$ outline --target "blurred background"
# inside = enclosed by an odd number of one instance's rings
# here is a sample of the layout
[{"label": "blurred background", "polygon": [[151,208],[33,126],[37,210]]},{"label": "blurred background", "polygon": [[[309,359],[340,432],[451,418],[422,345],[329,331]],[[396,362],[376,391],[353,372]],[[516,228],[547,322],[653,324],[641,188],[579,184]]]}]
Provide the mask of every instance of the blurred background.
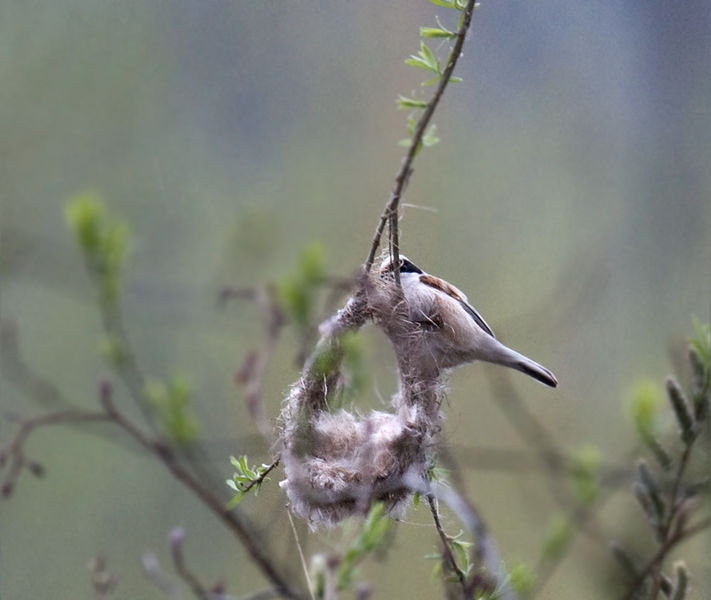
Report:
[{"label": "blurred background", "polygon": [[[419,26],[436,26],[435,15],[453,29],[449,11],[425,1],[192,1],[0,0],[0,162],[2,319],[15,324],[27,363],[77,405],[96,406],[96,381],[110,372],[96,351],[102,336],[95,294],[64,218],[66,200],[88,188],[102,194],[110,213],[128,223],[132,234],[123,300],[126,328],[145,372],[160,379],[182,372],[195,390],[194,408],[218,470],[230,476],[229,455],[247,453],[254,462],[270,462],[266,444],[257,440],[234,374],[246,354],[265,339],[255,306],[241,301],[217,308],[219,289],[263,285],[292,273],[304,245],[322,244],[328,274],[348,277],[362,264],[402,156],[407,116],[393,101],[399,95],[429,97],[432,89],[419,87],[425,73],[402,62],[419,47]],[[706,2],[509,1],[481,2],[456,73],[465,81],[449,87],[434,119],[441,143],[420,153],[404,201],[402,249],[414,262],[463,288],[503,341],[554,370],[561,384],[554,392],[516,373],[509,379],[524,402],[564,449],[591,443],[612,463],[632,464],[637,436],[624,408],[634,385],[646,379],[660,385],[675,366],[694,315],[707,322],[711,314],[711,86],[711,6]],[[48,469],[43,481],[25,476],[0,512],[0,596],[4,599],[44,597],[92,598],[86,562],[101,552],[118,578],[117,597],[163,598],[141,571],[142,552],[152,548],[170,572],[167,534],[174,525],[185,525],[188,561],[206,582],[223,579],[234,596],[266,585],[233,537],[153,460],[115,437],[57,427],[36,432],[26,450]],[[561,509],[540,471],[503,473],[467,461],[475,447],[528,450],[496,401],[496,367],[473,365],[453,372],[444,435],[460,454],[468,486],[507,564],[536,563],[547,527]],[[440,597],[440,582],[430,582],[431,563],[424,559],[437,542],[424,506],[398,527],[387,561],[369,561],[361,575],[374,586],[374,597]],[[578,535],[539,597],[591,599],[612,597],[614,569],[604,543]],[[269,418],[277,416],[286,389],[298,374],[296,335],[287,330],[266,373],[263,398]],[[260,523],[285,556],[293,549],[276,475],[257,500],[248,497],[240,507]],[[394,360],[385,341],[373,331],[364,333],[371,378],[359,406],[381,406],[395,388]],[[653,544],[627,485],[599,509],[601,530],[620,539],[639,530],[639,550]],[[40,409],[6,378],[2,379],[0,434],[4,444],[16,427],[7,415],[39,415]],[[710,597],[708,535],[682,549],[694,578],[694,599]],[[339,537],[303,534],[309,552],[338,543]],[[453,534],[462,526],[450,515],[445,524]],[[116,403],[129,400],[117,382]]]}]

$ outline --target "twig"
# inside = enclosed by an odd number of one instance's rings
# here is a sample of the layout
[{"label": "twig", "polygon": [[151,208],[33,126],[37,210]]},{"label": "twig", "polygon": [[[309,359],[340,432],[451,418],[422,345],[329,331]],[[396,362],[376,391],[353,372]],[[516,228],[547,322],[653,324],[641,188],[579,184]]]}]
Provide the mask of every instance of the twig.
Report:
[{"label": "twig", "polygon": [[711,527],[711,517],[707,517],[699,522],[685,529],[681,528],[668,538],[647,563],[639,572],[625,594],[621,598],[621,600],[632,600],[639,586],[658,566],[675,546],[708,528]]},{"label": "twig", "polygon": [[[276,569],[264,544],[248,527],[241,519],[235,511],[227,511],[223,502],[211,492],[207,486],[183,465],[171,447],[163,441],[151,439],[132,421],[116,408],[111,399],[111,386],[107,381],[100,384],[100,398],[103,411],[92,411],[73,409],[48,414],[24,422],[8,445],[0,452],[0,456],[11,459],[10,472],[4,487],[6,494],[10,493],[24,460],[22,449],[27,437],[37,428],[45,425],[102,422],[111,422],[120,427],[141,446],[159,459],[173,476],[201,500],[206,507],[218,517],[241,542],[248,553],[261,570],[279,590],[282,596],[296,600],[302,597]],[[41,388],[33,387],[20,389],[29,395]],[[66,406],[71,404],[60,396],[59,404]],[[39,380],[34,373],[31,380]]]},{"label": "twig", "polygon": [[175,527],[170,534],[170,542],[171,554],[176,571],[180,577],[188,586],[199,600],[209,600],[209,593],[196,576],[187,566],[183,552],[182,544],[185,537],[185,529],[182,527]]},{"label": "twig", "polygon": [[264,472],[263,472],[255,479],[251,480],[249,484],[240,490],[242,495],[247,494],[253,487],[257,487],[262,484],[272,470],[278,466],[280,461],[278,456],[267,468]]},{"label": "twig", "polygon": [[259,349],[251,351],[244,360],[235,377],[235,382],[245,387],[245,398],[248,411],[256,427],[269,445],[273,444],[273,430],[266,416],[262,400],[262,383],[266,369],[273,354],[281,332],[286,322],[284,315],[275,302],[273,290],[269,288],[257,288],[249,297],[253,299],[259,310],[266,332],[266,338]]},{"label": "twig", "polygon": [[445,503],[473,536],[474,546],[472,551],[474,567],[471,578],[466,583],[466,589],[467,598],[490,591],[497,590],[499,594],[498,600],[515,600],[516,596],[506,581],[502,577],[503,565],[498,553],[477,508],[467,499],[463,493],[434,481],[427,482],[420,477],[412,476],[405,477],[409,487],[414,491],[419,491],[427,496],[434,495]]},{"label": "twig", "polygon": [[[23,452],[23,447],[30,434],[37,428],[49,425],[85,423],[87,422],[108,421],[109,417],[103,412],[73,409],[64,411],[52,413],[31,419],[22,422],[15,435],[5,447],[0,450],[0,466],[9,460],[9,470],[2,487],[2,497],[8,497],[12,494],[21,470],[28,463]],[[33,469],[37,472],[37,466]]]},{"label": "twig", "polygon": [[148,551],[143,554],[142,559],[142,565],[144,573],[150,582],[160,589],[170,600],[182,600],[183,596],[180,588],[176,584],[161,568],[158,558],[155,553]]},{"label": "twig", "polygon": [[3,318],[0,322],[0,372],[4,378],[13,383],[18,389],[31,391],[32,398],[40,405],[49,407],[66,409],[72,407],[63,397],[56,386],[35,374],[24,359],[19,343],[16,323]]},{"label": "twig", "polygon": [[449,568],[454,572],[462,588],[463,592],[466,592],[465,582],[466,578],[465,574],[457,564],[451,548],[449,539],[442,527],[435,498],[428,494],[427,499],[433,518],[436,529],[442,543],[443,551],[443,555]]},{"label": "twig", "polygon": [[227,511],[223,502],[198,480],[189,470],[185,468],[171,448],[162,442],[149,439],[135,424],[118,411],[111,400],[110,387],[105,385],[102,388],[101,398],[102,406],[115,423],[121,427],[128,433],[142,446],[157,456],[174,477],[189,489],[217,516],[223,521],[244,546],[247,551],[264,573],[280,590],[285,597],[297,599],[302,597],[293,589],[276,569],[264,547],[263,541],[259,541],[243,522],[235,511]]},{"label": "twig", "polygon": [[[476,0],[469,0],[464,11],[461,26],[457,32],[454,47],[449,56],[447,65],[440,79],[434,94],[423,111],[418,121],[410,144],[395,178],[395,184],[378,223],[364,267],[366,273],[371,270],[385,225],[389,222],[391,227],[390,252],[394,265],[399,259],[398,225],[399,203],[412,171],[412,163],[421,144],[424,133],[441,98],[449,82],[461,54],[468,30],[470,26]],[[396,281],[399,285],[399,270],[394,269]]]},{"label": "twig", "polygon": [[[116,340],[123,352],[122,360],[114,364],[114,369],[128,390],[133,401],[139,409],[146,423],[154,434],[157,430],[154,413],[145,397],[146,378],[137,361],[123,323],[123,318],[120,308],[116,305],[99,302],[99,306],[102,323],[107,336]],[[89,264],[88,269],[91,277],[96,278],[96,274]]]}]

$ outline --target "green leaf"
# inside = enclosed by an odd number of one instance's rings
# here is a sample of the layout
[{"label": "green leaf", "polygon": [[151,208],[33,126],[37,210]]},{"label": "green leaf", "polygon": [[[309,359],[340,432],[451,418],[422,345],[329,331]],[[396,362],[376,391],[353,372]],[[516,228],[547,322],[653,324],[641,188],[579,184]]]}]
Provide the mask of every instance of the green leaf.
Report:
[{"label": "green leaf", "polygon": [[253,493],[257,496],[262,484],[270,479],[264,476],[267,471],[273,467],[273,465],[262,464],[258,467],[249,467],[247,455],[242,455],[237,458],[230,456],[230,462],[235,469],[232,479],[226,480],[227,485],[237,493],[227,505],[228,509],[237,505],[243,498],[248,491]]},{"label": "green leaf", "polygon": [[454,83],[459,83],[463,81],[464,80],[460,77],[456,76],[451,76],[449,80],[449,82]]},{"label": "green leaf", "polygon": [[573,487],[578,498],[582,504],[587,505],[591,503],[596,499],[599,492],[599,474],[602,463],[602,457],[599,448],[590,444],[583,444],[576,449],[573,454],[572,477]]},{"label": "green leaf", "polygon": [[423,100],[412,98],[407,97],[400,95],[396,100],[397,105],[400,109],[419,108],[426,108],[428,103]]},{"label": "green leaf", "polygon": [[447,38],[451,39],[457,36],[458,33],[447,30],[443,28],[425,27],[420,27],[420,34],[422,37],[433,38]]},{"label": "green leaf", "polygon": [[457,555],[458,564],[464,565],[464,570],[468,569],[469,561],[469,548],[474,544],[460,539],[463,535],[463,531],[461,531],[455,536],[448,536],[449,541],[453,549]]},{"label": "green leaf", "polygon": [[88,191],[77,194],[69,200],[65,209],[66,219],[85,258],[90,272],[94,276],[99,294],[99,301],[104,307],[116,304],[119,295],[121,271],[127,255],[129,232],[127,226],[122,222],[108,216],[101,197],[96,191]]},{"label": "green leaf", "polygon": [[325,248],[318,242],[312,242],[304,247],[299,255],[296,271],[284,277],[276,283],[277,296],[285,312],[298,327],[305,328],[311,324],[316,306],[318,287],[325,279]]},{"label": "green leaf", "polygon": [[455,0],[428,0],[432,3],[436,5],[451,8],[455,8],[454,1]]},{"label": "green leaf", "polygon": [[421,85],[426,86],[431,85],[440,81],[441,77],[442,76],[438,74],[438,76],[431,79],[425,81],[421,83]]},{"label": "green leaf", "polygon": [[701,323],[698,318],[694,317],[692,321],[694,330],[694,335],[689,338],[689,343],[695,350],[700,359],[705,365],[707,370],[711,368],[711,323]]},{"label": "green leaf", "polygon": [[428,147],[432,146],[436,144],[441,140],[435,135],[436,131],[436,125],[432,124],[422,138],[422,142],[424,146]]},{"label": "green leaf", "polygon": [[646,439],[654,436],[656,419],[662,400],[661,390],[655,382],[648,380],[640,380],[634,386],[631,396],[631,401],[629,405],[629,413],[639,432],[642,438]]},{"label": "green leaf", "polygon": [[439,62],[427,45],[422,41],[420,45],[420,50],[417,55],[411,55],[408,59],[404,60],[407,64],[428,70],[441,75],[441,71]]},{"label": "green leaf", "polygon": [[433,53],[425,43],[421,40],[421,48],[419,54],[426,62],[430,66],[432,70],[439,73],[440,69],[439,61],[438,60]]},{"label": "green leaf", "polygon": [[337,577],[337,588],[341,590],[349,586],[353,578],[355,568],[365,555],[375,550],[381,545],[390,526],[391,520],[385,513],[385,505],[381,501],[372,505],[355,538],[348,547],[338,568]]},{"label": "green leaf", "polygon": [[425,69],[436,72],[435,69],[432,69],[425,60],[412,54],[409,58],[405,59],[405,63],[412,66]]},{"label": "green leaf", "polygon": [[526,563],[522,562],[513,566],[509,571],[509,580],[512,588],[520,598],[525,598],[530,596],[535,589],[536,575],[531,566]]},{"label": "green leaf", "polygon": [[168,383],[154,379],[148,379],[144,391],[145,397],[155,410],[160,424],[163,431],[168,438],[177,444],[184,445],[194,442],[198,439],[199,431],[198,423],[191,406],[192,394],[190,385],[186,377],[179,374],[172,376]]},{"label": "green leaf", "polygon": [[411,114],[408,118],[407,123],[408,135],[413,136],[415,132],[417,124],[417,122],[413,115]]},{"label": "green leaf", "polygon": [[67,222],[74,233],[78,243],[82,250],[89,255],[95,254],[98,250],[101,238],[101,229],[106,218],[106,213],[103,200],[97,191],[89,190],[75,195],[70,199],[65,208],[65,214]]},{"label": "green leaf", "polygon": [[543,556],[550,560],[554,560],[560,557],[566,549],[572,537],[573,530],[572,525],[568,517],[563,515],[558,515],[549,524],[547,531],[544,537],[542,552]]},{"label": "green leaf", "polygon": [[120,367],[124,365],[128,357],[124,346],[120,338],[113,335],[108,335],[99,343],[99,352],[106,362],[116,367]]},{"label": "green leaf", "polygon": [[245,496],[244,492],[238,492],[227,504],[225,508],[229,510],[233,508],[239,504],[244,497]]}]

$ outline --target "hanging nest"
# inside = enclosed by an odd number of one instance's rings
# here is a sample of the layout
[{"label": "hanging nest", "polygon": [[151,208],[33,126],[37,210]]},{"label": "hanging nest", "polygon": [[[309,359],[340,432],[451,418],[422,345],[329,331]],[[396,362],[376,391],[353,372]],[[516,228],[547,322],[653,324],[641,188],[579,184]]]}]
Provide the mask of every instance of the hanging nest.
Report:
[{"label": "hanging nest", "polygon": [[[382,500],[390,513],[401,514],[413,491],[411,481],[422,481],[433,452],[434,441],[441,428],[440,406],[445,394],[441,373],[425,350],[424,336],[429,333],[410,319],[401,291],[391,279],[371,274],[362,278],[357,290],[343,309],[321,327],[322,336],[300,379],[292,386],[281,415],[281,456],[287,477],[281,484],[288,496],[293,510],[307,520],[312,527],[322,524],[334,524],[349,516],[365,514],[373,502]],[[344,333],[360,328],[369,320],[381,327],[392,343],[398,362],[399,388],[392,400],[393,412],[373,411],[365,416],[342,410],[332,413],[327,408],[327,395],[338,386],[343,351],[340,341]]]}]

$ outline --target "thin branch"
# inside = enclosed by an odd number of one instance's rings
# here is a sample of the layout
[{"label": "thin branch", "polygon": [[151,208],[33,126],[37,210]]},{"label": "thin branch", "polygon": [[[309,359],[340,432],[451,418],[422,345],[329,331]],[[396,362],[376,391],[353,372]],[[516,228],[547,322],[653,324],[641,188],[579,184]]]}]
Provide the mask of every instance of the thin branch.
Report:
[{"label": "thin branch", "polygon": [[253,294],[249,296],[255,303],[260,313],[266,333],[266,338],[259,348],[249,352],[235,376],[235,382],[245,387],[245,399],[248,411],[255,425],[268,444],[272,445],[274,441],[273,429],[266,416],[262,400],[262,382],[268,365],[274,352],[282,330],[286,322],[285,316],[275,301],[273,289],[263,287],[255,289]]},{"label": "thin branch", "polygon": [[[22,422],[14,436],[6,446],[0,450],[0,466],[4,465],[5,461],[9,461],[9,470],[2,487],[2,494],[4,498],[9,497],[13,492],[23,466],[36,465],[38,463],[30,463],[24,456],[23,447],[27,439],[35,429],[48,425],[71,424],[101,421],[105,422],[110,419],[104,412],[75,409],[45,415]],[[38,466],[31,467],[36,474],[40,471]]]},{"label": "thin branch", "polygon": [[447,505],[473,537],[474,543],[472,550],[472,558],[473,568],[471,577],[466,581],[466,597],[477,597],[483,593],[497,590],[499,600],[516,600],[516,595],[503,577],[505,573],[501,559],[477,508],[469,501],[463,493],[440,483],[436,481],[426,481],[419,477],[412,475],[406,477],[407,484],[414,491],[419,491],[428,497],[433,494]]},{"label": "thin branch", "polygon": [[[458,60],[461,55],[467,32],[470,26],[476,1],[469,0],[464,11],[461,26],[457,32],[454,47],[449,55],[447,65],[440,79],[434,94],[428,103],[418,121],[410,144],[395,178],[395,184],[378,223],[364,267],[366,273],[371,270],[385,225],[389,222],[391,229],[390,251],[395,265],[399,259],[398,227],[399,203],[412,171],[412,164],[421,144],[426,129],[449,82]],[[399,272],[394,269],[396,280],[399,286]]]},{"label": "thin branch", "polygon": [[632,600],[639,587],[646,578],[661,564],[672,549],[680,543],[711,527],[711,517],[707,517],[692,526],[685,529],[681,528],[664,542],[637,575],[625,594],[621,598],[621,600]]},{"label": "thin branch", "polygon": [[[131,420],[116,408],[111,398],[111,385],[107,382],[103,382],[100,387],[100,398],[103,411],[92,411],[73,409],[48,414],[24,422],[8,445],[0,451],[0,458],[10,459],[10,474],[6,480],[4,488],[6,494],[10,494],[20,468],[25,464],[22,449],[29,435],[37,428],[47,425],[110,422],[120,427],[142,447],[159,459],[173,476],[199,498],[207,508],[217,516],[240,541],[248,553],[265,575],[279,590],[282,596],[296,600],[302,598],[301,594],[290,586],[287,580],[276,568],[263,541],[252,532],[235,511],[228,511],[225,507],[225,503],[212,493],[209,487],[188,469],[183,464],[173,449],[163,441],[150,438]],[[20,391],[30,394],[40,389],[34,386]],[[72,405],[60,396],[58,403],[65,406]],[[40,379],[33,374],[32,380]]]},{"label": "thin branch", "polygon": [[209,600],[210,595],[207,589],[201,583],[197,577],[187,566],[184,555],[182,545],[185,535],[185,529],[182,527],[175,527],[170,534],[170,542],[171,554],[175,569],[179,576],[188,586],[198,600]]},{"label": "thin branch", "polygon": [[436,529],[442,543],[443,551],[443,556],[449,569],[454,572],[462,588],[463,592],[466,592],[466,578],[465,574],[457,564],[450,545],[450,541],[442,527],[436,502],[434,495],[428,494],[427,499],[433,518]]},{"label": "thin branch", "polygon": [[172,448],[160,441],[154,441],[150,439],[132,422],[116,409],[110,397],[110,388],[103,386],[101,397],[102,406],[115,423],[121,427],[128,433],[142,446],[157,456],[174,477],[194,493],[233,533],[241,542],[247,551],[264,573],[280,590],[283,596],[296,599],[301,598],[300,594],[293,589],[276,569],[264,547],[263,540],[258,540],[242,521],[236,512],[226,511],[225,504],[197,479],[179,460]]},{"label": "thin branch", "polygon": [[252,488],[260,486],[265,480],[271,471],[278,466],[280,462],[280,458],[278,456],[267,468],[265,471],[260,474],[257,478],[253,480],[246,486],[241,490],[241,495],[246,495]]},{"label": "thin branch", "polygon": [[33,399],[37,404],[48,407],[65,409],[73,408],[63,397],[56,386],[42,378],[37,376],[28,365],[23,356],[18,339],[17,325],[8,319],[1,319],[0,324],[0,374],[15,385],[19,390],[29,390]]}]

